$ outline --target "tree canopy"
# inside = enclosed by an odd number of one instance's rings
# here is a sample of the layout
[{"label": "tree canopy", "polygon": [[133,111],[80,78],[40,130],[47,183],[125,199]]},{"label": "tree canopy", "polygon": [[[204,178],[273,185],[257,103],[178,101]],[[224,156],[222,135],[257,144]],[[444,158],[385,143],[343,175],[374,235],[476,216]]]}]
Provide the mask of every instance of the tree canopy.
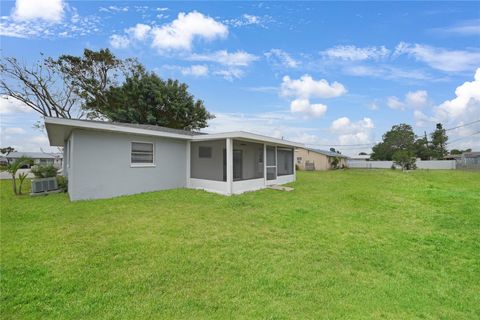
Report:
[{"label": "tree canopy", "polygon": [[173,128],[189,130],[194,130],[206,127],[208,120],[214,116],[207,112],[202,100],[195,100],[193,96],[188,91],[188,86],[176,80],[163,80],[154,73],[150,73],[142,71],[128,78],[121,86],[111,87],[105,91],[101,98],[89,101],[86,106],[86,110],[92,111],[103,115],[113,121],[142,124],[158,125]]},{"label": "tree canopy", "polygon": [[[447,153],[446,146],[446,142],[448,139],[445,128],[444,130],[441,123],[436,125],[436,130],[430,135],[432,139],[429,143],[426,133],[424,137],[417,137],[413,131],[412,127],[407,124],[394,125],[391,130],[387,131],[383,136],[383,140],[372,148],[371,160],[394,160],[394,154],[398,151],[408,151],[408,154],[423,160],[438,159],[442,159]],[[397,157],[407,158],[406,153],[402,153]]]},{"label": "tree canopy", "polygon": [[398,125],[394,125],[391,130],[386,132],[383,136],[383,141],[375,145],[372,149],[373,152],[371,156],[371,160],[392,160],[395,152],[399,150],[412,150],[415,142],[415,135],[411,126],[407,124],[400,124]]}]

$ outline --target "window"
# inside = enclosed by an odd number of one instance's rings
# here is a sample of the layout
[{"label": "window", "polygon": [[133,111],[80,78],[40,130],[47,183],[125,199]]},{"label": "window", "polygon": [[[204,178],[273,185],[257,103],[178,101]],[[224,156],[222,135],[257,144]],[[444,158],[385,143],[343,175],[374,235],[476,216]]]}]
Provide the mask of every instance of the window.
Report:
[{"label": "window", "polygon": [[153,165],[154,163],[154,148],[153,143],[132,142],[131,145],[131,164],[134,165]]},{"label": "window", "polygon": [[198,157],[201,158],[211,158],[212,156],[212,148],[210,147],[203,146],[199,146],[199,150]]}]

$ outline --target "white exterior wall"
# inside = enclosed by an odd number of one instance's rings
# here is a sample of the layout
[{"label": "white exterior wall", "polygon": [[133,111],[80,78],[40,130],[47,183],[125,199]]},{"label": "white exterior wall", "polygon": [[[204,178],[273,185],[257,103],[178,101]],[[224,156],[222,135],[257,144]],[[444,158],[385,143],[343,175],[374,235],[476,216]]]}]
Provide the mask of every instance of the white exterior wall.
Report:
[{"label": "white exterior wall", "polygon": [[261,178],[257,179],[253,179],[238,181],[234,181],[232,185],[232,194],[240,194],[245,192],[259,190],[265,188],[266,186],[264,178]]},{"label": "white exterior wall", "polygon": [[[73,131],[69,141],[71,152],[69,175],[69,194],[71,200],[107,198],[124,195],[167,189],[186,187],[186,141],[178,139],[129,134],[77,129]],[[154,143],[154,166],[131,166],[131,142],[149,142]]]},{"label": "white exterior wall", "polygon": [[230,194],[227,182],[223,181],[216,181],[212,180],[200,179],[190,178],[188,188],[195,189],[199,189],[224,195],[228,195]]}]

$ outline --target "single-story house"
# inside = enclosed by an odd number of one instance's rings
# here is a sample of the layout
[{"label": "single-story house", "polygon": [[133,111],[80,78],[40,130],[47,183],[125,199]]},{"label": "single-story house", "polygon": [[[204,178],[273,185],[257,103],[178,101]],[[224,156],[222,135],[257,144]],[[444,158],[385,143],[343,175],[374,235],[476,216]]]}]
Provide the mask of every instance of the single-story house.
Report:
[{"label": "single-story house", "polygon": [[464,169],[480,169],[480,152],[465,152],[460,155],[448,155],[443,158],[446,159],[455,160],[457,168]]},{"label": "single-story house", "polygon": [[294,149],[302,144],[241,131],[209,134],[174,129],[155,126],[97,121],[54,118],[46,117],[45,123],[50,145],[64,147],[64,174],[68,180],[68,191],[71,200],[106,198],[130,194],[176,188],[188,188],[201,189],[226,195],[237,194],[264,188],[269,185],[289,183],[295,181]]},{"label": "single-story house", "polygon": [[[17,159],[21,157],[27,157],[33,159],[33,165],[52,165],[60,169],[62,168],[63,154],[59,153],[34,152],[20,152],[14,151],[5,156],[2,156],[0,161],[3,163],[11,163]],[[30,167],[30,165],[25,165],[25,169]]]},{"label": "single-story house", "polygon": [[296,164],[300,170],[328,170],[332,168],[332,162],[335,157],[339,159],[338,167],[343,167],[347,165],[347,157],[341,154],[335,152],[317,149],[303,148],[297,148],[295,151],[296,160]]}]

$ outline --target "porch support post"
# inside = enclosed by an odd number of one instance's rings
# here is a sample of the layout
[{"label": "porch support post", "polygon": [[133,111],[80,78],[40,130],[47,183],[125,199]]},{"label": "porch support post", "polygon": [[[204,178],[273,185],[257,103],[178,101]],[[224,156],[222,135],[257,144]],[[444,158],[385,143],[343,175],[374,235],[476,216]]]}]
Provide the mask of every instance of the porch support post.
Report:
[{"label": "porch support post", "polygon": [[296,180],[296,156],[295,152],[296,148],[294,146],[292,150],[292,153],[293,157],[292,155],[293,168],[294,180]]},{"label": "porch support post", "polygon": [[264,181],[265,187],[267,184],[267,153],[266,144],[263,144],[263,150],[264,154],[263,158],[264,172]]},{"label": "porch support post", "polygon": [[187,141],[186,146],[186,187],[189,188],[190,188],[191,168],[191,142],[189,141]]},{"label": "porch support post", "polygon": [[233,172],[233,142],[232,138],[227,138],[226,141],[226,176],[227,188],[227,192],[229,195],[232,194],[232,190]]}]

